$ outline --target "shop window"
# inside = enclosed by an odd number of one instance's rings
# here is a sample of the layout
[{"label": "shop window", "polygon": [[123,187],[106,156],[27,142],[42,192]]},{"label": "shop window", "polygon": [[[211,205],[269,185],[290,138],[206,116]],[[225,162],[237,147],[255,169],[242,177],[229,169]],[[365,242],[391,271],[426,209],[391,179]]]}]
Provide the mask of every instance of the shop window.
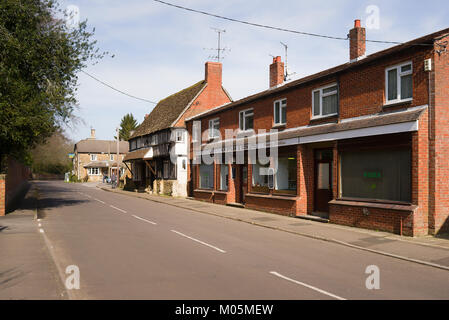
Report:
[{"label": "shop window", "polygon": [[406,202],[411,202],[411,152],[409,148],[401,149],[378,150],[358,151],[344,151],[340,153],[341,169],[340,175],[341,183],[340,195],[344,198],[359,198],[371,200],[384,200]]},{"label": "shop window", "polygon": [[220,183],[219,190],[226,191],[228,190],[228,180],[229,170],[228,165],[224,164],[220,165]]},{"label": "shop window", "polygon": [[277,171],[275,175],[275,192],[280,193],[296,194],[297,184],[297,165],[296,156],[278,156],[278,166]]},{"label": "shop window", "polygon": [[265,164],[262,164],[258,162],[252,165],[252,191],[257,192],[262,192],[267,193],[269,192],[268,175],[268,170],[270,166],[269,163]]},{"label": "shop window", "polygon": [[200,186],[198,186],[202,189],[213,189],[214,177],[214,168],[213,164],[207,165],[209,164],[201,164],[200,167]]}]

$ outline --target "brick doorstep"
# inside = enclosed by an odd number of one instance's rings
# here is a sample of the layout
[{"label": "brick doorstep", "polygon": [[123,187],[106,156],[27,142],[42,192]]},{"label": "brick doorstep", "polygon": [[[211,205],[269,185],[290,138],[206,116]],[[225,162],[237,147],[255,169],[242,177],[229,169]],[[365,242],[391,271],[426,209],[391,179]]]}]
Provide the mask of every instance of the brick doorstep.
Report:
[{"label": "brick doorstep", "polygon": [[[107,188],[97,186],[103,190],[118,193],[187,209],[198,212],[235,220],[299,235],[350,247],[417,263],[444,269],[449,271],[449,240],[430,236],[412,238],[399,236],[394,234],[332,224],[328,224],[262,212],[250,209],[245,209],[198,201],[190,199],[167,197]],[[201,203],[201,208],[196,204]]]}]

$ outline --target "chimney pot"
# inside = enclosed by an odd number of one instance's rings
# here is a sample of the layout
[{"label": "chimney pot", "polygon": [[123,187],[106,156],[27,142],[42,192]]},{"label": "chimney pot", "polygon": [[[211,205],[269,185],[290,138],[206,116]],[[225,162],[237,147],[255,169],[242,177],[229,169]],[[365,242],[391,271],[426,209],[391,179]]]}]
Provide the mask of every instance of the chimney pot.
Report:
[{"label": "chimney pot", "polygon": [[93,139],[97,138],[95,136],[95,129],[91,128],[91,137],[89,138]]},{"label": "chimney pot", "polygon": [[273,62],[269,67],[270,78],[269,79],[269,84],[270,88],[277,86],[283,83],[284,81],[284,64],[281,60],[281,56],[275,56],[277,57],[273,57]]},{"label": "chimney pot", "polygon": [[356,61],[361,57],[365,56],[366,50],[366,29],[361,27],[360,19],[356,19],[354,22],[354,28],[349,31],[349,38],[350,60],[351,62]]}]

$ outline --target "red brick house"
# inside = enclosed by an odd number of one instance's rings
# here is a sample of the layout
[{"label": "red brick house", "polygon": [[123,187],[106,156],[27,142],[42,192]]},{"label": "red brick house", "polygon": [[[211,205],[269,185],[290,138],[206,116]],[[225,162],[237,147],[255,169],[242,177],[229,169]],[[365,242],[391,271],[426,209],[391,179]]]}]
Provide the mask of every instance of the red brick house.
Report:
[{"label": "red brick house", "polygon": [[123,161],[131,164],[133,184],[136,188],[152,193],[162,194],[185,197],[187,193],[188,167],[188,148],[187,131],[185,125],[185,118],[190,117],[214,107],[230,102],[231,97],[222,85],[222,64],[218,62],[206,62],[204,79],[159,101],[152,111],[136,129],[129,139],[129,152]]},{"label": "red brick house", "polygon": [[[365,30],[358,19],[349,34],[350,58],[347,63],[288,83],[283,83],[284,64],[278,56],[270,66],[270,89],[186,119],[191,139],[190,150],[192,188],[189,193],[195,199],[224,204],[239,204],[245,207],[293,216],[319,216],[335,223],[410,235],[436,234],[449,231],[449,185],[447,181],[449,169],[449,54],[446,47],[449,39],[449,28],[370,55],[365,55]],[[203,156],[213,154],[213,164],[208,163]],[[259,154],[266,155],[267,161],[259,161]],[[238,153],[244,154],[243,161],[237,161]]]}]

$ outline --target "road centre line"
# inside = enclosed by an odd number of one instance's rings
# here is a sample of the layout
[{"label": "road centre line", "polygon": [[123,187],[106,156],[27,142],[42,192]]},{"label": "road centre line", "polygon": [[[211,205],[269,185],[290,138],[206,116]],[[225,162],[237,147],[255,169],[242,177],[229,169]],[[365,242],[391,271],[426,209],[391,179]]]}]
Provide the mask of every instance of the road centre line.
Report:
[{"label": "road centre line", "polygon": [[299,281],[289,278],[279,273],[274,271],[270,271],[269,273],[283,279],[308,288],[321,293],[325,295],[327,295],[334,298],[338,300],[348,300],[323,290],[318,288]]},{"label": "road centre line", "polygon": [[173,232],[177,234],[199,243],[214,249],[222,253],[226,253],[227,252],[219,248],[204,242],[197,239],[193,238],[175,230],[170,230]]},{"label": "road centre line", "polygon": [[127,213],[127,211],[123,210],[112,205],[110,205],[110,207],[115,209],[123,213]]},{"label": "road centre line", "polygon": [[135,215],[132,215],[134,218],[144,221],[151,224],[155,225],[158,223],[145,219]]},{"label": "road centre line", "polygon": [[94,198],[95,200],[103,204],[105,204],[105,202],[96,198]]}]

